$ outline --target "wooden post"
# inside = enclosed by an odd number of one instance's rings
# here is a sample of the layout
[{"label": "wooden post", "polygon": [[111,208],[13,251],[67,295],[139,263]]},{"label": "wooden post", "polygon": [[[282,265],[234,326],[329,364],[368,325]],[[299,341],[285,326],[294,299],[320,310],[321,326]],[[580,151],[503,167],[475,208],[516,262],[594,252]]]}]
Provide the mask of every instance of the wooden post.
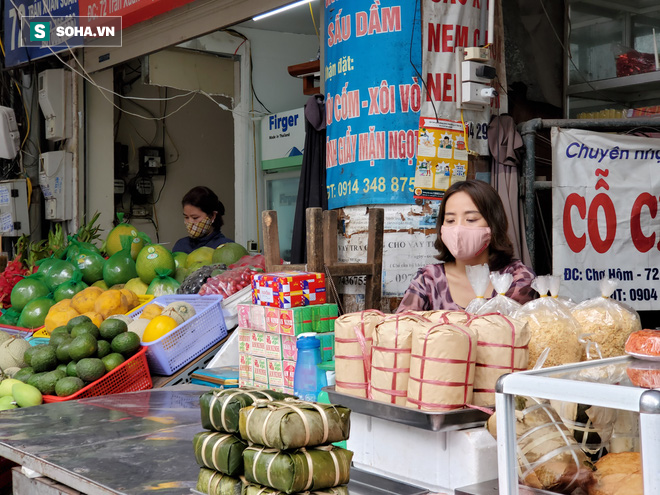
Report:
[{"label": "wooden post", "polygon": [[366,278],[365,297],[365,309],[381,309],[373,307],[381,300],[382,286],[382,266],[383,244],[384,222],[384,210],[381,208],[370,208],[369,213],[369,225],[367,247],[367,264],[371,265],[373,270],[371,276]]},{"label": "wooden post", "polygon": [[[324,239],[323,248],[325,265],[331,267],[338,263],[338,253],[337,232],[338,214],[336,210],[328,210],[323,212],[323,227]],[[336,287],[338,282],[338,278],[331,275],[333,270],[329,269],[326,273],[326,298],[329,303],[337,303],[332,286]]]},{"label": "wooden post", "polygon": [[264,253],[266,269],[266,272],[272,272],[276,266],[280,265],[281,258],[280,253],[277,217],[277,212],[273,210],[266,210],[262,212],[262,231],[264,246]]},{"label": "wooden post", "polygon": [[323,245],[324,243],[322,227],[322,208],[314,207],[306,209],[307,243],[307,270],[311,272],[324,272],[324,257]]}]

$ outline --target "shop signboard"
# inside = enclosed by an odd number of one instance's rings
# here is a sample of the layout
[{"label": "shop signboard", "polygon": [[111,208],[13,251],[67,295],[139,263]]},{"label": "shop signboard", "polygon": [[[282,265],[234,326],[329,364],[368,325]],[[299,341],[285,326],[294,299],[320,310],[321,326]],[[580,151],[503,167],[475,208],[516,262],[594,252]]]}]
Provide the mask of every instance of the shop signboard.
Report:
[{"label": "shop signboard", "polygon": [[262,165],[265,170],[301,165],[305,139],[305,126],[304,107],[294,110],[267,115],[261,119],[261,151]]},{"label": "shop signboard", "polygon": [[4,4],[3,14],[4,20],[4,30],[3,41],[5,52],[5,67],[11,67],[67,50],[69,47],[26,47],[21,44],[21,28],[27,27],[27,21],[24,17],[45,17],[84,16],[95,17],[122,16],[122,29],[146,20],[186,4],[194,0],[6,0]]},{"label": "shop signboard", "polygon": [[370,0],[325,0],[325,65],[322,69],[325,85],[327,130],[326,157],[328,201],[330,209],[353,205],[380,204],[413,204],[413,184],[421,95],[421,43],[419,3],[414,0],[392,0],[385,2]]},{"label": "shop signboard", "polygon": [[552,128],[553,172],[553,273],[562,278],[562,294],[579,302],[599,295],[599,281],[607,279],[615,279],[619,282],[612,297],[631,306],[637,310],[654,310],[658,308],[660,287],[660,214],[658,207],[660,192],[660,139],[592,132],[585,130]]},{"label": "shop signboard", "polygon": [[506,108],[505,94],[501,94],[491,102],[491,106],[478,110],[461,110],[457,105],[457,86],[462,84],[457,59],[462,48],[484,46],[487,40],[487,25],[488,9],[494,6],[496,10],[494,42],[490,48],[492,61],[488,63],[497,69],[497,79],[493,84],[499,93],[503,93],[499,85],[506,87],[506,76],[503,62],[503,32],[501,21],[499,0],[464,0],[452,1],[422,0],[423,23],[422,21],[425,93],[422,103],[421,118],[447,119],[451,121],[464,122],[467,127],[467,149],[482,155],[488,155],[487,130],[491,113],[498,108]]}]

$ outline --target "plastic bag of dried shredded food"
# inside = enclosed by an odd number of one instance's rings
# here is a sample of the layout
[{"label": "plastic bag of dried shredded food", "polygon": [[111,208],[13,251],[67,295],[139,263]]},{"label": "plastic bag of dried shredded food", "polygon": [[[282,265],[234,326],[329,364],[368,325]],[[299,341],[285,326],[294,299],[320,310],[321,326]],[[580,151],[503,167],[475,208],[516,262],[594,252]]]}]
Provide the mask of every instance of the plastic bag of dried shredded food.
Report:
[{"label": "plastic bag of dried shredded food", "polygon": [[480,265],[470,265],[466,266],[466,275],[474,291],[476,296],[467,306],[464,310],[468,313],[476,314],[479,310],[487,301],[485,296],[490,284],[490,272],[488,264],[485,263]]},{"label": "plastic bag of dried shredded food", "polygon": [[528,323],[530,333],[528,369],[532,369],[543,352],[547,348],[551,349],[544,363],[546,367],[581,361],[582,347],[578,340],[581,329],[580,325],[564,305],[547,295],[550,279],[546,276],[540,276],[533,280],[531,284],[532,288],[540,294],[540,298],[528,302],[515,312],[513,317]]},{"label": "plastic bag of dried shredded food", "polygon": [[[598,345],[603,358],[619,356],[624,354],[626,340],[630,334],[641,329],[640,315],[632,308],[610,298],[617,286],[617,280],[608,279],[599,281],[600,296],[595,298],[584,301],[573,308],[571,313],[581,326],[581,333],[590,340]],[[582,354],[582,359],[587,360],[586,349]]]},{"label": "plastic bag of dried shredded food", "polygon": [[499,313],[506,316],[510,316],[522,306],[519,303],[505,295],[510,288],[513,281],[513,275],[508,273],[490,272],[490,280],[497,295],[483,304],[475,314],[481,315],[491,313]]}]

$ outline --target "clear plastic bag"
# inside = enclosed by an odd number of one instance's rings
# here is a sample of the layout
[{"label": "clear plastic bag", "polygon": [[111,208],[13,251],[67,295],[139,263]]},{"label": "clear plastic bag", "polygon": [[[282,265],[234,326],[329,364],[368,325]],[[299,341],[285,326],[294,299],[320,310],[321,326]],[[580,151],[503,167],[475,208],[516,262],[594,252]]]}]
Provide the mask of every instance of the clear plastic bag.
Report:
[{"label": "clear plastic bag", "polygon": [[550,280],[549,276],[540,276],[533,280],[531,284],[532,288],[540,294],[540,298],[528,302],[521,307],[513,316],[528,323],[531,335],[529,346],[529,362],[528,369],[532,369],[546,347],[550,349],[544,364],[548,366],[555,366],[579,361],[582,353],[582,347],[578,340],[581,329],[579,324],[565,307],[555,299],[547,296]]},{"label": "clear plastic bag", "polygon": [[490,280],[497,295],[483,304],[476,313],[481,315],[491,313],[499,313],[507,316],[511,316],[522,306],[517,302],[505,295],[513,282],[513,275],[506,273],[490,272]]},{"label": "clear plastic bag", "polygon": [[226,298],[239,291],[251,283],[251,278],[253,274],[263,272],[263,269],[250,266],[240,266],[242,267],[232,269],[210,278],[204,284],[199,291],[199,295],[219,294]]},{"label": "clear plastic bag", "polygon": [[570,310],[577,304],[572,300],[568,298],[559,296],[560,289],[561,285],[561,277],[557,276],[547,276],[549,281],[549,291],[552,298],[558,302],[563,304],[566,308]]},{"label": "clear plastic bag", "polygon": [[466,266],[466,271],[467,277],[475,293],[476,297],[467,306],[464,310],[468,313],[476,314],[481,307],[485,304],[487,300],[485,297],[490,281],[490,272],[488,264],[485,263],[480,265],[470,265]]},{"label": "clear plastic bag", "polygon": [[[618,285],[616,280],[607,279],[599,281],[600,296],[595,298],[584,301],[573,308],[571,313],[581,326],[581,334],[598,345],[603,358],[624,355],[625,344],[630,334],[641,329],[641,322],[638,313],[632,308],[610,298]],[[582,359],[587,360],[586,349],[582,352]]]}]

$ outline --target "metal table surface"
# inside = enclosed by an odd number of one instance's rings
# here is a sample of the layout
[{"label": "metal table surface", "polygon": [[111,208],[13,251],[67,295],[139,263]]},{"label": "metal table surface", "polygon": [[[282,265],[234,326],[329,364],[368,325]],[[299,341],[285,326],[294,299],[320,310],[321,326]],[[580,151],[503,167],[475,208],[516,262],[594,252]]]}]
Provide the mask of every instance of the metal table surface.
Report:
[{"label": "metal table surface", "polygon": [[[192,437],[202,430],[198,397],[209,387],[187,384],[167,388],[120,394],[4,411],[0,415],[0,455],[53,480],[90,495],[125,494],[173,495],[190,494],[195,487],[199,469],[192,449]],[[349,491],[352,495],[415,495],[427,492],[427,490],[352,469]]]}]

